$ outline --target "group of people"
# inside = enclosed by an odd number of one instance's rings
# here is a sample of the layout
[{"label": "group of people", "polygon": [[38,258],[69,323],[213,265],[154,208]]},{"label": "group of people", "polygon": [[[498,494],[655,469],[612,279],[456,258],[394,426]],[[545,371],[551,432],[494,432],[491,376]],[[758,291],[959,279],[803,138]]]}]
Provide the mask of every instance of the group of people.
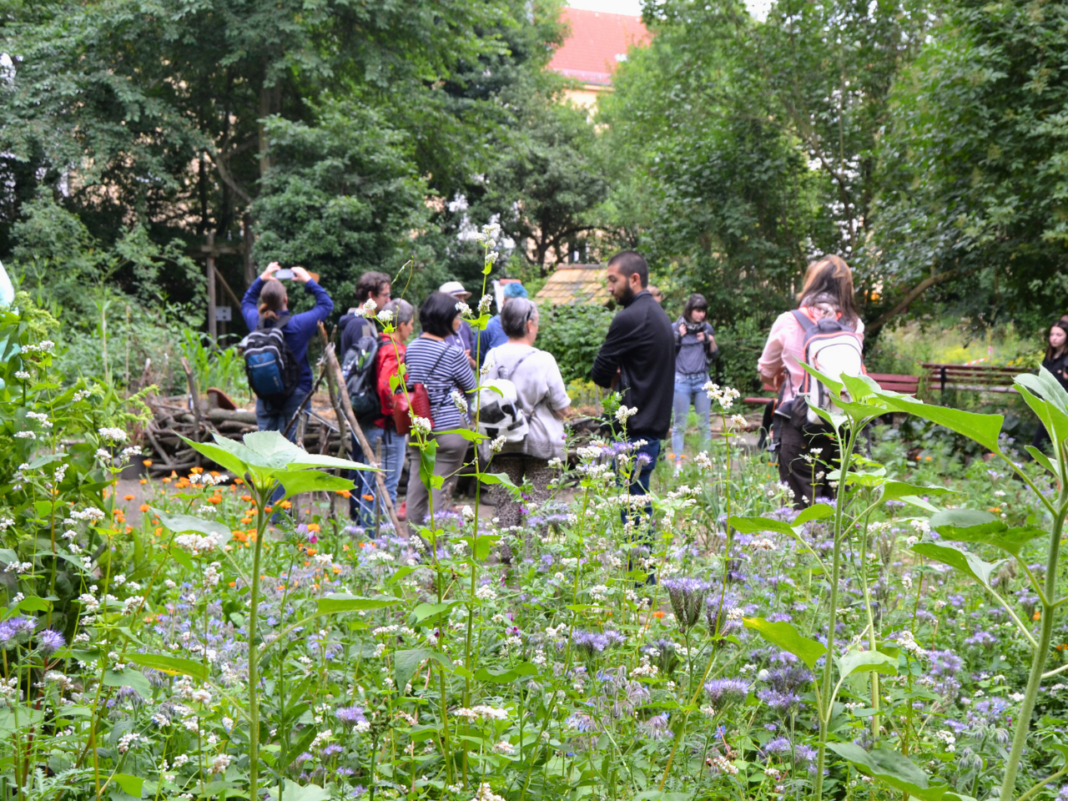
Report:
[{"label": "group of people", "polygon": [[[449,281],[415,308],[406,301],[392,298],[390,275],[368,271],[357,281],[354,307],[339,320],[341,354],[366,336],[380,338],[375,358],[375,385],[379,402],[372,417],[359,421],[384,474],[386,490],[395,506],[405,460],[411,465],[401,518],[421,524],[432,510],[446,510],[453,484],[468,453],[470,437],[464,435],[477,421],[478,388],[499,380],[510,381],[525,423],[521,440],[503,438],[493,445],[493,471],[506,473],[514,484],[532,486],[535,506],[549,497],[550,461],[565,456],[564,420],[571,402],[554,356],[536,347],[540,321],[539,311],[520,282],[505,283],[501,308],[481,332],[473,330],[462,314],[470,294],[459,282]],[[624,250],[606,264],[605,281],[619,307],[592,366],[591,378],[599,386],[620,392],[625,413],[613,422],[619,435],[629,443],[635,457],[630,492],[645,495],[664,440],[670,435],[674,470],[681,469],[690,408],[696,410],[700,439],[710,440],[709,372],[719,352],[704,296],[691,294],[680,316],[673,323],[650,290],[648,264],[638,252]],[[313,387],[307,348],[318,324],[333,311],[333,301],[304,268],[292,268],[291,278],[316,300],[311,311],[290,315],[285,285],[277,279],[278,264],[271,264],[248,289],[241,308],[250,330],[278,327],[301,370],[295,390],[285,398],[257,398],[258,428],[296,434],[291,422]],[[831,315],[862,334],[864,328],[855,310],[851,270],[841,258],[830,256],[809,265],[797,310],[814,321]],[[821,461],[830,463],[834,450],[831,438],[785,419],[778,432],[780,478],[789,485],[799,506],[810,502],[826,488],[806,457],[822,452]],[[790,311],[776,319],[757,367],[762,379],[780,389],[781,401],[795,397],[803,382],[804,328]],[[428,486],[420,477],[418,449],[397,428],[393,411],[400,394],[419,385],[426,391],[435,444],[434,475],[442,478]],[[371,524],[381,501],[377,481],[360,471],[352,503],[352,516],[364,527]],[[523,522],[521,505],[502,488],[492,491],[500,526],[518,526]],[[1068,321],[1055,354],[1068,365]],[[367,461],[361,446],[353,441],[354,459]],[[390,320],[389,333],[380,330],[378,319]],[[418,312],[419,333],[412,341]]]},{"label": "group of people", "polygon": [[[517,486],[527,480],[534,486],[534,501],[547,499],[549,460],[564,457],[565,435],[563,421],[570,399],[554,356],[536,348],[540,312],[520,282],[504,284],[502,308],[477,335],[461,313],[471,295],[458,281],[447,282],[425,299],[418,309],[419,335],[413,340],[416,311],[407,301],[392,298],[391,277],[381,272],[367,272],[356,282],[355,306],[339,319],[339,350],[344,355],[366,336],[379,338],[373,371],[378,403],[373,414],[357,420],[383,473],[385,489],[395,506],[405,461],[410,459],[409,482],[399,518],[422,523],[431,511],[444,511],[470,443],[464,434],[475,418],[476,389],[481,381],[505,378],[513,384],[527,424],[522,441],[499,444],[493,457],[496,471],[506,473]],[[291,277],[317,300],[308,312],[289,314],[287,289],[276,277],[280,265],[272,264],[250,286],[242,302],[243,317],[251,330],[278,328],[300,369],[300,380],[286,397],[258,397],[256,403],[258,429],[281,431],[294,440],[297,427],[289,425],[312,389],[312,373],[306,350],[315,331],[333,310],[333,301],[305,269],[293,268]],[[419,449],[397,430],[394,409],[402,393],[412,393],[418,385],[429,399],[430,438],[435,442],[434,475],[441,478],[440,486],[427,487],[419,473]],[[358,485],[350,507],[355,521],[370,527],[383,509],[377,479],[361,470],[352,476]],[[492,493],[501,526],[518,526],[522,520],[519,503],[501,488]],[[366,453],[353,437],[353,460],[367,463]],[[389,320],[389,332],[380,330],[380,320]]]}]

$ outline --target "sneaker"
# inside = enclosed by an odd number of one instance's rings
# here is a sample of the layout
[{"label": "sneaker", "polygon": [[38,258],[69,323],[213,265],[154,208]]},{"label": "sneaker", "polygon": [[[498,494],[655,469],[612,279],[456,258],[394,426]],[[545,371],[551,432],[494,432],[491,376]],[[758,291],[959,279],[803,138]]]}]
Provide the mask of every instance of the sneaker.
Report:
[{"label": "sneaker", "polygon": [[407,519],[406,512],[406,499],[396,510],[398,520],[404,523]]}]

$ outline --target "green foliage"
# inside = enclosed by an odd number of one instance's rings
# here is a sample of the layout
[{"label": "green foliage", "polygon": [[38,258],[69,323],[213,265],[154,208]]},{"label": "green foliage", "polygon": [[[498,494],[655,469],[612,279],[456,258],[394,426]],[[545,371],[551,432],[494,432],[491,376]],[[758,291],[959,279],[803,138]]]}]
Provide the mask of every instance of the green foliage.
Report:
[{"label": "green foliage", "polygon": [[1064,257],[1068,234],[1064,199],[1068,178],[1065,172],[1064,111],[1068,90],[1066,75],[1068,52],[1068,10],[1061,4],[1035,4],[1019,0],[997,3],[960,0],[946,7],[944,19],[913,67],[903,74],[893,93],[891,124],[882,147],[883,177],[875,229],[880,273],[895,285],[909,284],[927,276],[945,281],[938,295],[961,312],[991,322],[1008,318],[1034,325],[1056,317],[1063,309]]},{"label": "green foliage", "polygon": [[595,357],[606,335],[614,313],[603,306],[583,305],[547,306],[540,309],[540,325],[537,346],[552,353],[556,358],[565,383],[588,377]]},{"label": "green foliage", "polygon": [[407,258],[399,246],[410,232],[426,226],[424,199],[427,188],[416,175],[406,134],[390,128],[376,111],[358,103],[328,102],[316,110],[314,124],[274,117],[266,123],[274,166],[262,184],[262,193],[252,208],[263,230],[255,247],[260,263],[299,264],[321,275],[320,282],[337,298],[354,298],[356,281],[361,273],[373,269],[393,274]]}]

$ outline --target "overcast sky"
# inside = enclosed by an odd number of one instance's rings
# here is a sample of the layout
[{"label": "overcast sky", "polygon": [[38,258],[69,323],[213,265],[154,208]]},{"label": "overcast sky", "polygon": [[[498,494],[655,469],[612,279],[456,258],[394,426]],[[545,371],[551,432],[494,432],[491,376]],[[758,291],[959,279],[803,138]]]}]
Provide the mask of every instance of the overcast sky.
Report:
[{"label": "overcast sky", "polygon": [[[641,0],[570,0],[569,5],[576,8],[624,14],[640,15],[641,11]],[[770,0],[746,0],[751,12],[759,19],[763,19]]]}]

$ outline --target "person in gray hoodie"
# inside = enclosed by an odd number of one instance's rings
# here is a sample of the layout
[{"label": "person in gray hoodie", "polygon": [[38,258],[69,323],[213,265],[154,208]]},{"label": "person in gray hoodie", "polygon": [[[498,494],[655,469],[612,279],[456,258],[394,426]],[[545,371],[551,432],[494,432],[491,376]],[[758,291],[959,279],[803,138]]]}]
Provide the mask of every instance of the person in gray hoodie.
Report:
[{"label": "person in gray hoodie", "polygon": [[704,388],[709,379],[709,369],[719,354],[712,327],[707,321],[708,304],[703,295],[695,293],[689,297],[682,315],[674,324],[676,356],[673,411],[672,448],[676,475],[681,470],[685,444],[684,440],[690,407],[694,406],[698,419],[698,429],[703,444],[710,440],[710,410],[711,402]]}]

